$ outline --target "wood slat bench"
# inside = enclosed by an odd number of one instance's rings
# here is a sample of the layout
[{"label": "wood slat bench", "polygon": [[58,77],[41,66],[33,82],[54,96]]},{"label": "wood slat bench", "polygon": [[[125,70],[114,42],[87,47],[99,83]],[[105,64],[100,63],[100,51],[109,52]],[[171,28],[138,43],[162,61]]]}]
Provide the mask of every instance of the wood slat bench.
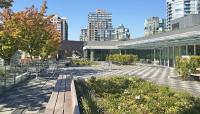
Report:
[{"label": "wood slat bench", "polygon": [[190,74],[190,76],[194,79],[199,81],[200,79],[200,68],[196,68],[196,73],[194,74]]},{"label": "wood slat bench", "polygon": [[72,80],[70,76],[62,75],[60,75],[57,80],[54,90],[52,93],[48,103],[46,107],[45,114],[72,114],[71,93],[71,82]]},{"label": "wood slat bench", "polygon": [[194,79],[199,81],[200,79],[200,74],[191,74],[190,76]]}]

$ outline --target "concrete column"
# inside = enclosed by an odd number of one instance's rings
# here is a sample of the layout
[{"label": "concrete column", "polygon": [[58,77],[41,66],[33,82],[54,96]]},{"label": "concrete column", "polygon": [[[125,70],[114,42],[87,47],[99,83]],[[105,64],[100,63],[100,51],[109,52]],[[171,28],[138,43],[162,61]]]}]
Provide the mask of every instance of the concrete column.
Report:
[{"label": "concrete column", "polygon": [[156,65],[156,49],[154,49],[154,65]]},{"label": "concrete column", "polygon": [[162,65],[162,49],[160,47],[160,65]]},{"label": "concrete column", "polygon": [[122,50],[120,48],[119,52],[120,50],[120,55],[122,55]]},{"label": "concrete column", "polygon": [[166,60],[164,58],[164,66],[166,66]]},{"label": "concrete column", "polygon": [[170,46],[169,48],[168,46],[167,51],[168,63],[168,67],[170,67],[169,61],[170,63],[170,57],[169,59],[170,55],[169,50]]},{"label": "concrete column", "polygon": [[90,50],[90,61],[94,61],[94,50]]},{"label": "concrete column", "polygon": [[174,68],[176,63],[175,58],[176,58],[175,55],[175,47],[173,45],[173,66]]},{"label": "concrete column", "polygon": [[88,54],[87,51],[88,50],[83,50],[83,55],[85,60],[86,59]]},{"label": "concrete column", "polygon": [[196,53],[196,45],[194,45],[194,55],[198,55]]},{"label": "concrete column", "polygon": [[188,55],[188,45],[186,45],[186,55]]},{"label": "concrete column", "polygon": [[166,66],[166,50],[167,49],[163,48],[163,53],[164,59],[163,57],[164,62],[164,66]]}]

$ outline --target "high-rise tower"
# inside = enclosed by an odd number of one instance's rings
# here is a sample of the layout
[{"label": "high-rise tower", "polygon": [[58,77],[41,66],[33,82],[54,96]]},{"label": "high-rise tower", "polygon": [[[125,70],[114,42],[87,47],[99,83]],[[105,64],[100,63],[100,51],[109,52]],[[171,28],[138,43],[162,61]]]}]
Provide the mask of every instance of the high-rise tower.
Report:
[{"label": "high-rise tower", "polygon": [[112,33],[114,30],[112,24],[112,14],[100,9],[97,9],[96,12],[90,12],[88,15],[88,40],[93,41],[103,41],[112,40],[112,35],[113,37]]},{"label": "high-rise tower", "polygon": [[60,34],[61,38],[61,40],[68,40],[68,24],[65,17],[62,17],[62,18],[56,15],[54,16],[49,20],[55,25],[56,25],[56,28]]}]

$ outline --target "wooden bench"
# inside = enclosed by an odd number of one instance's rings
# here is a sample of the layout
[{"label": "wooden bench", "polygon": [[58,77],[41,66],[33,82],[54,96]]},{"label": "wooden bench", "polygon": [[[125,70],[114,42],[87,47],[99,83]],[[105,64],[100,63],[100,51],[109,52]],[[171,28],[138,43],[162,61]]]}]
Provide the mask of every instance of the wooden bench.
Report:
[{"label": "wooden bench", "polygon": [[198,80],[199,82],[200,78],[200,74],[193,74],[189,75],[195,80]]},{"label": "wooden bench", "polygon": [[71,96],[71,82],[72,80],[70,76],[62,75],[60,75],[57,80],[54,90],[52,93],[48,103],[46,107],[45,114],[72,114]]},{"label": "wooden bench", "polygon": [[200,68],[196,68],[196,74],[190,74],[190,76],[196,80],[200,80]]}]

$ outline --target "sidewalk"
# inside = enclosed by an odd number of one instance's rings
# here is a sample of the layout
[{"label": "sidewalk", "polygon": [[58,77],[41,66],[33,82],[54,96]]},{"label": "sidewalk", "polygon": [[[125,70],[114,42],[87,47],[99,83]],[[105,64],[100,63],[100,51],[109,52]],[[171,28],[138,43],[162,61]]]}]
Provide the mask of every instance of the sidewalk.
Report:
[{"label": "sidewalk", "polygon": [[7,114],[5,113],[11,114],[9,113],[16,114],[21,114],[27,112],[28,110],[31,111],[37,111],[37,113],[45,111],[44,110],[44,108],[51,94],[55,84],[55,80],[54,79],[50,80],[43,78],[45,77],[39,77],[41,78],[29,80],[26,82],[20,84],[16,87],[7,91],[4,95],[0,97],[0,114]]}]

